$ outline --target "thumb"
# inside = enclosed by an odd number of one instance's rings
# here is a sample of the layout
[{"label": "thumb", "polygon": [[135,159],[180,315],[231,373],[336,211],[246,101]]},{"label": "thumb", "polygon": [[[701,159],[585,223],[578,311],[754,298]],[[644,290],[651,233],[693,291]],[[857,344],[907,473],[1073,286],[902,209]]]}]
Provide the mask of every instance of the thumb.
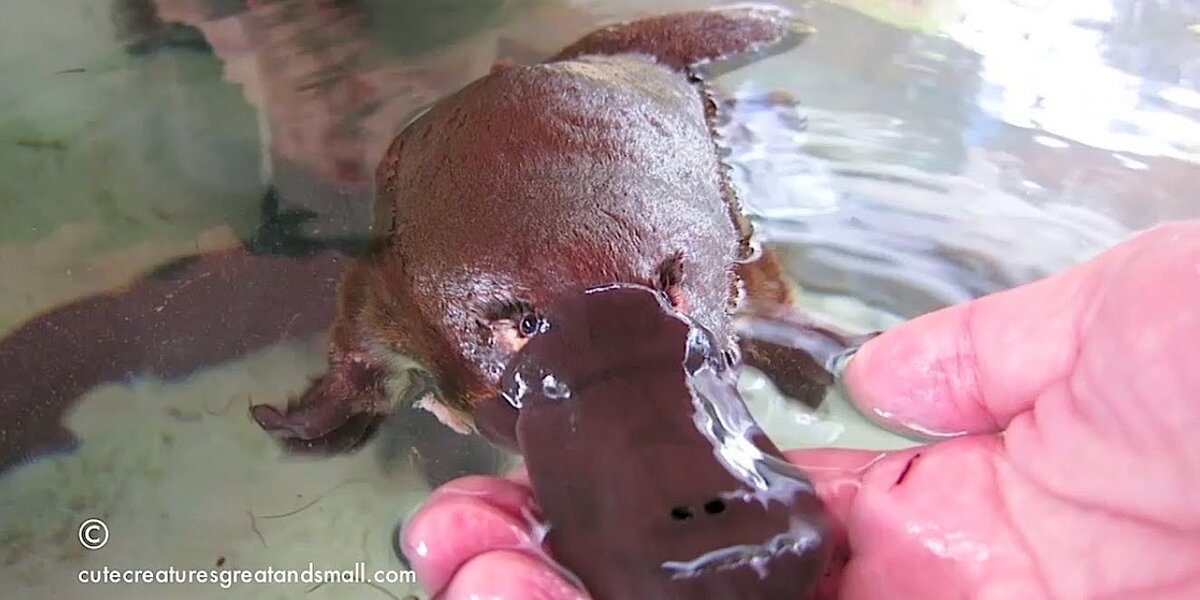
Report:
[{"label": "thumb", "polygon": [[[867,342],[850,362],[843,379],[854,403],[866,414],[888,425],[925,435],[942,436],[1003,431],[1014,417],[1031,409],[1037,397],[1057,384],[1067,383],[1077,367],[1084,339],[1091,334],[1088,323],[1101,320],[1110,335],[1120,328],[1145,329],[1148,321],[1154,348],[1187,348],[1192,307],[1200,290],[1195,281],[1196,261],[1200,253],[1200,219],[1159,225],[1075,267],[1045,279],[926,315],[900,325]],[[1117,339],[1103,349],[1111,356],[1120,357],[1122,340]],[[1101,369],[1128,368],[1114,358]]]},{"label": "thumb", "polygon": [[887,426],[933,438],[1003,430],[1014,416],[1026,411],[1040,390],[1067,376],[1074,367],[1080,320],[1090,302],[1090,285],[1099,266],[1113,257],[1104,254],[1096,259],[1040,281],[933,312],[901,324],[866,342],[846,367],[845,382],[853,402],[863,413]]},{"label": "thumb", "polygon": [[845,522],[861,484],[862,477],[873,467],[891,455],[908,454],[907,450],[893,451],[884,451],[830,448],[790,450],[784,453],[786,459],[798,467],[810,478],[817,493],[835,522],[840,527]]},{"label": "thumb", "polygon": [[1027,410],[1040,391],[1070,375],[1077,359],[1081,325],[1093,303],[1093,293],[1107,264],[1119,260],[1128,249],[1118,247],[1089,261],[1046,279],[933,312],[896,326],[867,342],[850,361],[843,378],[851,399],[866,416],[893,428],[922,435],[936,437],[1000,431],[1017,415]]},{"label": "thumb", "polygon": [[[920,448],[890,451],[859,450],[830,448],[792,450],[785,453],[785,458],[798,467],[809,477],[830,518],[829,542],[833,549],[833,556],[816,596],[824,600],[842,597],[840,589],[844,571],[855,550],[850,547],[854,536],[851,527],[859,494],[868,481],[900,482],[904,479],[914,458],[920,454]],[[861,515],[857,520],[861,529]],[[861,530],[856,536],[862,538]],[[866,535],[874,535],[869,530]]]}]

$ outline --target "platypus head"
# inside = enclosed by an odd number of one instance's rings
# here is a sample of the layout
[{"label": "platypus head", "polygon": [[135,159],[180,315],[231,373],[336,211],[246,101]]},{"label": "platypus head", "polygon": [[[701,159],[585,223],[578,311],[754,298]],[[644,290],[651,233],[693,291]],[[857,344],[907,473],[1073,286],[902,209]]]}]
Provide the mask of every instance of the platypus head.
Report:
[{"label": "platypus head", "polygon": [[545,308],[530,339],[517,354],[502,378],[503,399],[488,403],[477,417],[491,437],[523,453],[537,500],[550,527],[548,541],[552,554],[599,598],[810,598],[829,560],[828,518],[808,479],[779,452],[753,420],[737,392],[730,358],[710,332],[671,307],[663,295],[642,286],[602,287],[562,298]]},{"label": "platypus head", "polygon": [[668,291],[676,305],[719,336],[726,336],[738,278],[733,271],[741,244],[702,95],[687,78],[642,57],[622,55],[516,67],[483,77],[441,101],[407,126],[388,150],[377,172],[376,228],[385,239],[385,291],[377,295],[383,308],[365,329],[386,336],[388,328],[405,339],[386,340],[396,351],[410,353],[438,377],[443,405],[462,413],[497,393],[500,372],[534,327],[535,314],[561,297],[611,282],[638,284]]}]

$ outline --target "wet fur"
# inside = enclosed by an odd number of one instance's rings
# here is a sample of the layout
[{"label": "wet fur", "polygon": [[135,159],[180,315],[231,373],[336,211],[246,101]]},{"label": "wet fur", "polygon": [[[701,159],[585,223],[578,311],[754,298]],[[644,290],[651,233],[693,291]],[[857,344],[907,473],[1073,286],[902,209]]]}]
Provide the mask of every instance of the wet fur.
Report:
[{"label": "wet fur", "polygon": [[[495,334],[498,318],[508,318],[503,308],[517,305],[533,311],[566,293],[617,281],[665,289],[675,305],[733,346],[732,316],[756,303],[785,303],[791,298],[772,258],[739,267],[738,260],[749,254],[750,231],[719,158],[714,126],[716,105],[696,66],[765,50],[778,51],[797,41],[796,23],[780,11],[737,8],[674,14],[608,27],[587,36],[546,63],[527,66],[503,65],[432,107],[394,140],[377,169],[376,238],[372,250],[345,275],[331,347],[329,373],[283,411],[263,404],[252,408],[253,418],[293,447],[350,447],[332,437],[366,435],[345,425],[364,415],[381,416],[395,411],[394,400],[376,387],[347,385],[363,372],[398,377],[402,357],[410,357],[434,377],[444,422],[471,425],[473,407],[497,395],[499,378],[514,349]],[[824,391],[826,372],[797,356],[790,374],[810,402]]]}]

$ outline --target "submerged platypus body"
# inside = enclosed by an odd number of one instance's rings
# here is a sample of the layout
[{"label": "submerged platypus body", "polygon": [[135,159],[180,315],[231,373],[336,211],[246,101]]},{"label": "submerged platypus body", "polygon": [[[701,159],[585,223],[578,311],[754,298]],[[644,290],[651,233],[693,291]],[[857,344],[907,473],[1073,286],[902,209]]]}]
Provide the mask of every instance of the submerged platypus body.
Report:
[{"label": "submerged platypus body", "polygon": [[[724,349],[769,373],[785,393],[811,403],[818,399],[832,378],[803,348],[791,348],[779,331],[818,331],[788,308],[789,293],[769,252],[751,261],[751,234],[720,160],[714,125],[717,106],[698,69],[733,65],[737,60],[793,46],[804,31],[785,11],[741,7],[673,14],[615,25],[592,33],[543,64],[501,67],[438,103],[406,127],[389,148],[376,173],[378,237],[371,252],[350,269],[342,282],[339,313],[332,336],[328,372],[283,411],[265,404],[252,407],[252,417],[295,449],[347,450],[365,439],[378,419],[395,410],[389,382],[404,371],[419,369],[431,375],[432,386],[415,386],[406,399],[422,396],[422,404],[459,431],[477,430],[475,408],[497,397],[505,364],[536,331],[539,310],[563,295],[611,283],[640,284],[663,292],[677,308],[715,335]],[[771,335],[756,340],[756,321]],[[749,319],[739,328],[734,316]]]},{"label": "submerged platypus body", "polygon": [[731,364],[710,332],[669,306],[662,294],[640,286],[618,285],[565,295],[544,309],[537,334],[516,354],[502,380],[503,399],[486,401],[495,438],[507,440],[522,454],[541,514],[548,527],[546,550],[598,600],[800,600],[813,597],[832,554],[829,519],[809,480],[780,453],[755,422],[737,392]]}]

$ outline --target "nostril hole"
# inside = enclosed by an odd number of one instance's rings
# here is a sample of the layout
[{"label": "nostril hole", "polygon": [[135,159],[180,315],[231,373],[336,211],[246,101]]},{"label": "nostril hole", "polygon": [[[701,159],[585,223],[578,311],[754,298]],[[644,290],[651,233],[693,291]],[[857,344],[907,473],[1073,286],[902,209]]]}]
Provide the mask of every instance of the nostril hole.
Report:
[{"label": "nostril hole", "polygon": [[672,518],[678,521],[684,521],[692,518],[693,514],[690,508],[683,506],[679,506],[671,509],[670,513]]},{"label": "nostril hole", "polygon": [[718,499],[714,499],[705,503],[703,507],[706,513],[712,515],[719,514],[725,510],[726,506],[723,500]]}]

